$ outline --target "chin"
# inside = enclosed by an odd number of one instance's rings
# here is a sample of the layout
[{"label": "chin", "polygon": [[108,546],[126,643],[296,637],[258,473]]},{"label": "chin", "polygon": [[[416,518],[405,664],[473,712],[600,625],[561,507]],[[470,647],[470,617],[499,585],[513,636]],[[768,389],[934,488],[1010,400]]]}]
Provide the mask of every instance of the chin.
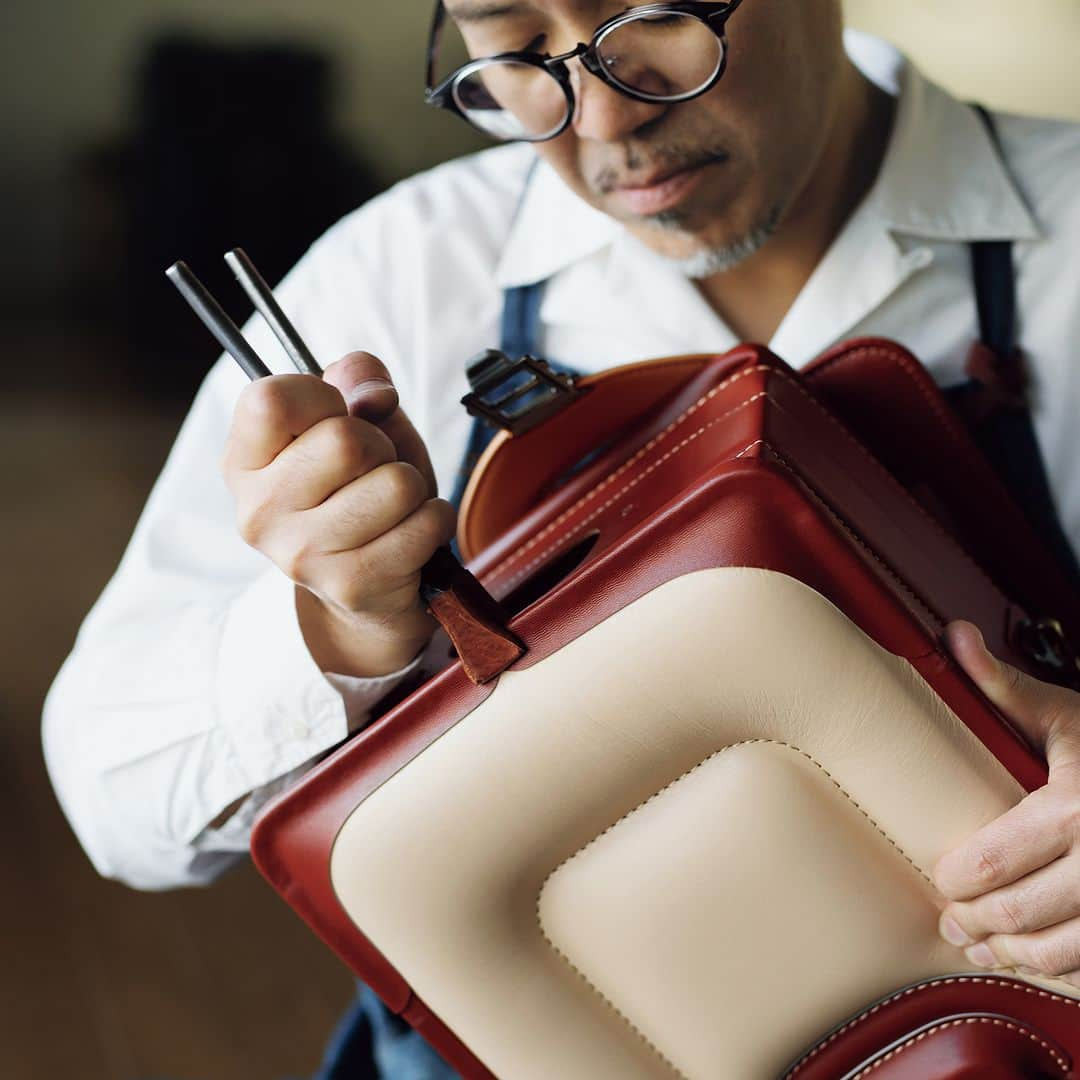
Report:
[{"label": "chin", "polygon": [[647,229],[635,230],[636,235],[655,252],[676,264],[685,277],[701,279],[733,269],[758,252],[776,231],[782,218],[782,207],[777,205],[770,209],[761,209],[753,223],[742,227],[713,221],[708,228],[693,232],[688,222],[650,220]]}]

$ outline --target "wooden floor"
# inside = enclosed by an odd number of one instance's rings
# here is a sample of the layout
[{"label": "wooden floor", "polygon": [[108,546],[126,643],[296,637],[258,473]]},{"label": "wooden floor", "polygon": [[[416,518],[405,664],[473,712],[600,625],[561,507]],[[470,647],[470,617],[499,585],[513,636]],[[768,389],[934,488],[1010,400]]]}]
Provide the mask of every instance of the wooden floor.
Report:
[{"label": "wooden floor", "polygon": [[[0,398],[0,489],[2,493],[0,645],[0,832],[3,842],[0,914],[4,945],[0,992],[0,1074],[15,1080],[257,1080],[305,1076],[315,1069],[325,1037],[352,994],[352,978],[247,865],[208,890],[144,895],[98,878],[76,842],[57,805],[44,770],[39,734],[41,702],[83,616],[112,572],[180,420],[183,408],[126,397],[123,393],[86,394],[77,380],[39,378]],[[19,362],[8,348],[5,366]]]}]

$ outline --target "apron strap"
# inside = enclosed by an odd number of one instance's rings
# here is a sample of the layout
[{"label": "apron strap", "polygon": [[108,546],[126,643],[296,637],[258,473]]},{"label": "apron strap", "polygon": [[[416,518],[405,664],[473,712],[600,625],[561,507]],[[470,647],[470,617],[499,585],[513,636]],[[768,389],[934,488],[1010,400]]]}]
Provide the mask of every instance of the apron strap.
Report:
[{"label": "apron strap", "polygon": [[[1080,562],[1060,522],[1024,392],[1025,380],[1023,357],[1016,340],[1016,284],[1012,245],[1009,241],[974,241],[970,246],[980,340],[973,345],[966,367],[971,381],[945,390],[952,405],[966,420],[973,437],[1016,502],[1077,587],[1080,588]],[[1001,148],[993,120],[985,108],[975,108],[1000,153]]]}]

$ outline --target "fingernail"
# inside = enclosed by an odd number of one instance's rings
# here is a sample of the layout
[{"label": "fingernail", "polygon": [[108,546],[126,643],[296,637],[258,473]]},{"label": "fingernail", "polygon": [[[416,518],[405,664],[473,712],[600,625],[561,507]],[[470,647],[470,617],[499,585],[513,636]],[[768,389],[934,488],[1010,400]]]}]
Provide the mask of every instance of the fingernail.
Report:
[{"label": "fingernail", "polygon": [[387,390],[396,392],[396,389],[390,381],[379,378],[371,378],[360,382],[354,385],[350,391],[350,396],[354,396],[374,392]]},{"label": "fingernail", "polygon": [[1022,974],[1034,976],[1040,975],[1041,972],[1031,967],[1023,965],[1016,965],[1014,970]]},{"label": "fingernail", "polygon": [[965,950],[965,954],[969,961],[977,967],[986,968],[991,968],[997,966],[998,962],[996,957],[992,950],[983,942]]},{"label": "fingernail", "polygon": [[961,947],[973,945],[973,939],[951,918],[947,916],[942,916],[939,928],[941,936],[950,944]]},{"label": "fingernail", "polygon": [[374,394],[382,392],[390,392],[396,395],[397,391],[393,383],[381,378],[372,378],[361,382],[351,387],[346,396],[346,402],[350,409],[355,405],[368,399]]}]

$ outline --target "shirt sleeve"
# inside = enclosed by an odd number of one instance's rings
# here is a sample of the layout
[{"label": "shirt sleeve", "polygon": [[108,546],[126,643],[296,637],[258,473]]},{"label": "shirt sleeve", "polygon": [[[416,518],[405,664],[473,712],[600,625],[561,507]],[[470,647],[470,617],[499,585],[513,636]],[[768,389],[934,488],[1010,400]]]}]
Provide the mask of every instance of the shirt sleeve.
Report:
[{"label": "shirt sleeve", "polygon": [[[210,372],[192,406],[113,579],[87,618],[46,702],[43,731],[46,760],[60,802],[84,848],[101,874],[150,889],[207,883],[244,851],[254,815],[263,804],[365,721],[370,710],[412,667],[379,679],[357,679],[320,671],[305,645],[296,613],[294,584],[240,539],[235,526],[234,506],[218,468],[233,408],[247,379],[225,358]],[[324,366],[350,349],[367,348],[389,361],[405,402],[412,376],[380,315],[378,279],[354,253],[364,242],[363,218],[330,232],[293,271],[278,296]],[[279,372],[289,369],[267,328],[254,321],[245,331],[259,353]],[[218,829],[209,825],[240,799],[240,808]]]}]

